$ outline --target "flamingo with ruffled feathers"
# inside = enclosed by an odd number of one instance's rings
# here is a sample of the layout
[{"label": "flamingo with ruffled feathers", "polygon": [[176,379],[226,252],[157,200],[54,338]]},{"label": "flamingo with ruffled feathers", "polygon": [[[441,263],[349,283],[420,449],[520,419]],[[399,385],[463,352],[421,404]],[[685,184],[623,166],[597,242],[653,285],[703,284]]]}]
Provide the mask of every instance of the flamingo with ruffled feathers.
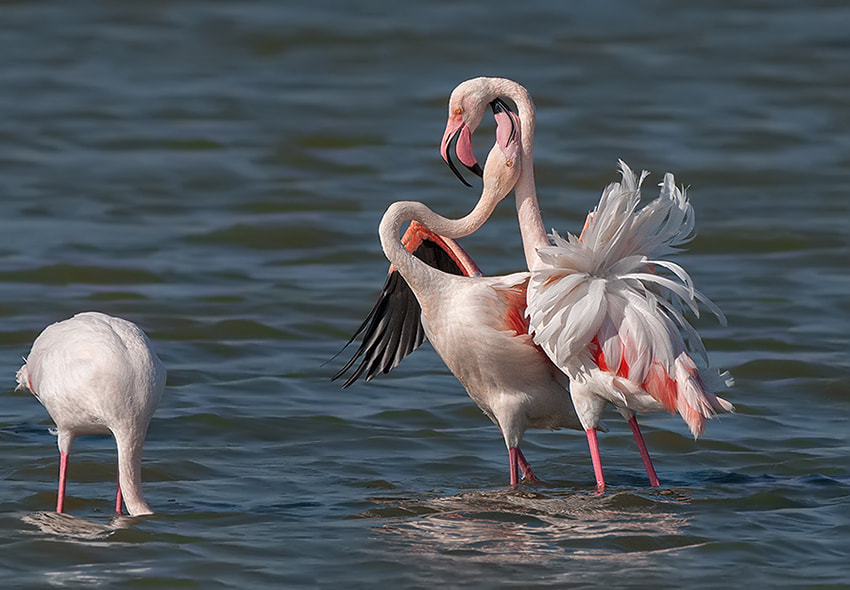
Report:
[{"label": "flamingo with ruffled feathers", "polygon": [[[462,82],[450,95],[448,120],[441,147],[442,157],[463,181],[451,159],[449,146],[454,143],[459,161],[473,169],[476,164],[471,137],[484,115],[485,106],[496,102],[521,130],[521,146],[517,157],[521,171],[516,187],[516,205],[525,256],[531,276],[528,286],[526,313],[534,340],[569,377],[572,398],[587,437],[598,489],[605,487],[596,434],[604,407],[611,402],[628,421],[638,446],[651,486],[660,485],[636,419],[636,414],[660,411],[679,412],[696,439],[703,433],[705,421],[717,412],[733,412],[733,405],[713,393],[732,384],[729,374],[698,367],[694,358],[707,362],[707,355],[699,335],[682,314],[685,307],[698,316],[698,302],[707,306],[722,322],[726,321],[719,309],[695,289],[687,272],[680,266],[661,257],[676,251],[693,237],[694,215],[685,191],[676,187],[671,173],[664,176],[660,197],[638,210],[643,172],[639,179],[621,162],[622,182],[609,184],[579,236],[546,235],[537,199],[533,168],[535,108],[527,89],[509,79],[481,77]],[[509,98],[517,105],[518,117],[501,99]]]},{"label": "flamingo with ruffled feathers", "polygon": [[[525,315],[527,272],[495,277],[483,277],[480,270],[454,240],[476,231],[489,217],[497,204],[509,193],[521,173],[516,158],[519,148],[519,130],[511,119],[501,118],[496,141],[483,170],[483,189],[478,205],[465,217],[454,220],[441,217],[421,203],[405,201],[393,203],[382,217],[379,233],[384,252],[391,263],[390,272],[377,303],[349,342],[362,335],[361,344],[349,362],[334,376],[334,380],[354,368],[342,387],[347,387],[364,375],[366,381],[393,368],[426,338],[478,406],[499,427],[508,450],[511,486],[518,485],[518,469],[529,482],[537,479],[519,447],[526,428],[563,428],[582,429],[567,391],[567,378],[531,340]],[[412,222],[401,240],[399,230],[406,221]],[[479,173],[477,164],[470,168]]]}]

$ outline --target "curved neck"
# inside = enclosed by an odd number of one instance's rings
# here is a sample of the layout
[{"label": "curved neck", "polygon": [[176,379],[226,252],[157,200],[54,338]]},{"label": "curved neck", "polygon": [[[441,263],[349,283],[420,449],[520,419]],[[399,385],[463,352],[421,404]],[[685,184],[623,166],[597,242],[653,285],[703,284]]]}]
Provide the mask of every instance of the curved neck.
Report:
[{"label": "curved neck", "polygon": [[498,200],[481,198],[470,213],[459,219],[450,219],[437,214],[422,203],[413,201],[401,201],[393,203],[386,211],[380,224],[379,233],[382,247],[387,258],[398,270],[417,295],[434,280],[449,275],[428,265],[417,258],[403,246],[399,237],[399,231],[403,223],[413,220],[420,222],[429,230],[444,237],[454,239],[466,236],[480,228],[493,212]]},{"label": "curved neck", "polygon": [[543,223],[537,197],[533,166],[533,151],[536,117],[536,109],[529,93],[523,86],[511,80],[501,79],[494,82],[494,91],[499,95],[508,97],[516,104],[521,125],[522,138],[522,157],[521,172],[515,188],[517,214],[523,242],[524,254],[530,271],[545,267],[537,253],[538,248],[550,245]]},{"label": "curved neck", "polygon": [[114,432],[118,453],[118,477],[121,495],[130,515],[135,516],[149,514],[153,514],[142,493],[141,462],[144,432],[141,437],[127,436]]}]

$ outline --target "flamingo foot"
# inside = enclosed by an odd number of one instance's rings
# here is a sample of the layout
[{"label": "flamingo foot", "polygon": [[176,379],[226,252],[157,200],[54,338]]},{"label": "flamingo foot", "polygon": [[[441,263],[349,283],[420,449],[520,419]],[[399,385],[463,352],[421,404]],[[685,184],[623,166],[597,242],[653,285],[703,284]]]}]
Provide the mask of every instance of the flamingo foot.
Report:
[{"label": "flamingo foot", "polygon": [[66,476],[68,461],[68,454],[60,451],[60,468],[56,512],[59,513],[63,513],[64,509],[64,503],[66,484]]},{"label": "flamingo foot", "polygon": [[605,490],[605,483],[601,463],[598,446],[596,431],[595,429],[587,429],[586,433],[596,480],[596,485],[597,491],[601,492]]},{"label": "flamingo foot", "polygon": [[537,478],[521,450],[522,449],[516,448],[518,459],[518,466],[522,473],[524,481],[531,484],[543,484],[542,480]]},{"label": "flamingo foot", "polygon": [[640,430],[635,416],[632,416],[628,421],[637,444],[651,486],[656,487],[660,485],[659,481]]}]

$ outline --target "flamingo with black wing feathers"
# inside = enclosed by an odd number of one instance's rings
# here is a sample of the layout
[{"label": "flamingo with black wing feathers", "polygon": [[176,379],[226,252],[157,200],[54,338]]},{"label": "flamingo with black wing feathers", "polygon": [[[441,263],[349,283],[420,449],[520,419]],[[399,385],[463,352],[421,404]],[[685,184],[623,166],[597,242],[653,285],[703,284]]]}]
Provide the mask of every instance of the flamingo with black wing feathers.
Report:
[{"label": "flamingo with black wing feathers", "polygon": [[[353,358],[334,378],[340,377],[360,359],[360,363],[345,383],[346,387],[365,374],[367,380],[391,369],[422,342],[422,333],[479,407],[499,427],[508,449],[511,485],[517,485],[519,469],[529,481],[537,480],[518,446],[526,428],[581,428],[566,387],[567,378],[530,339],[525,312],[528,272],[498,277],[485,277],[454,240],[476,231],[489,217],[498,202],[510,192],[521,172],[515,157],[519,147],[519,130],[510,119],[500,119],[496,141],[483,170],[484,186],[480,200],[471,213],[456,221],[439,216],[421,203],[404,201],[391,204],[380,223],[381,244],[391,264],[390,273],[376,305],[352,339],[363,333],[363,339]],[[402,241],[397,234],[405,221],[412,222]],[[421,260],[432,256],[439,269]]]}]

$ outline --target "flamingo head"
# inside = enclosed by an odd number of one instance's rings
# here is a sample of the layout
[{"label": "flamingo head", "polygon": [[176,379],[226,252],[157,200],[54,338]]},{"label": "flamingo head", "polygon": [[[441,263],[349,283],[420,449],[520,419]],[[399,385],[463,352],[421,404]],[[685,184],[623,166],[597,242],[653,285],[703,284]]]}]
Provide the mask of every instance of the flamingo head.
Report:
[{"label": "flamingo head", "polygon": [[487,105],[491,106],[497,125],[497,145],[502,151],[509,165],[515,165],[520,148],[520,123],[518,117],[503,100],[494,93],[486,78],[476,78],[462,83],[453,91],[449,101],[449,116],[441,145],[441,156],[464,185],[471,186],[460,173],[451,158],[450,151],[453,145],[458,159],[466,167],[478,176],[482,176],[483,172],[474,154],[472,143],[472,135],[483,118]]}]

